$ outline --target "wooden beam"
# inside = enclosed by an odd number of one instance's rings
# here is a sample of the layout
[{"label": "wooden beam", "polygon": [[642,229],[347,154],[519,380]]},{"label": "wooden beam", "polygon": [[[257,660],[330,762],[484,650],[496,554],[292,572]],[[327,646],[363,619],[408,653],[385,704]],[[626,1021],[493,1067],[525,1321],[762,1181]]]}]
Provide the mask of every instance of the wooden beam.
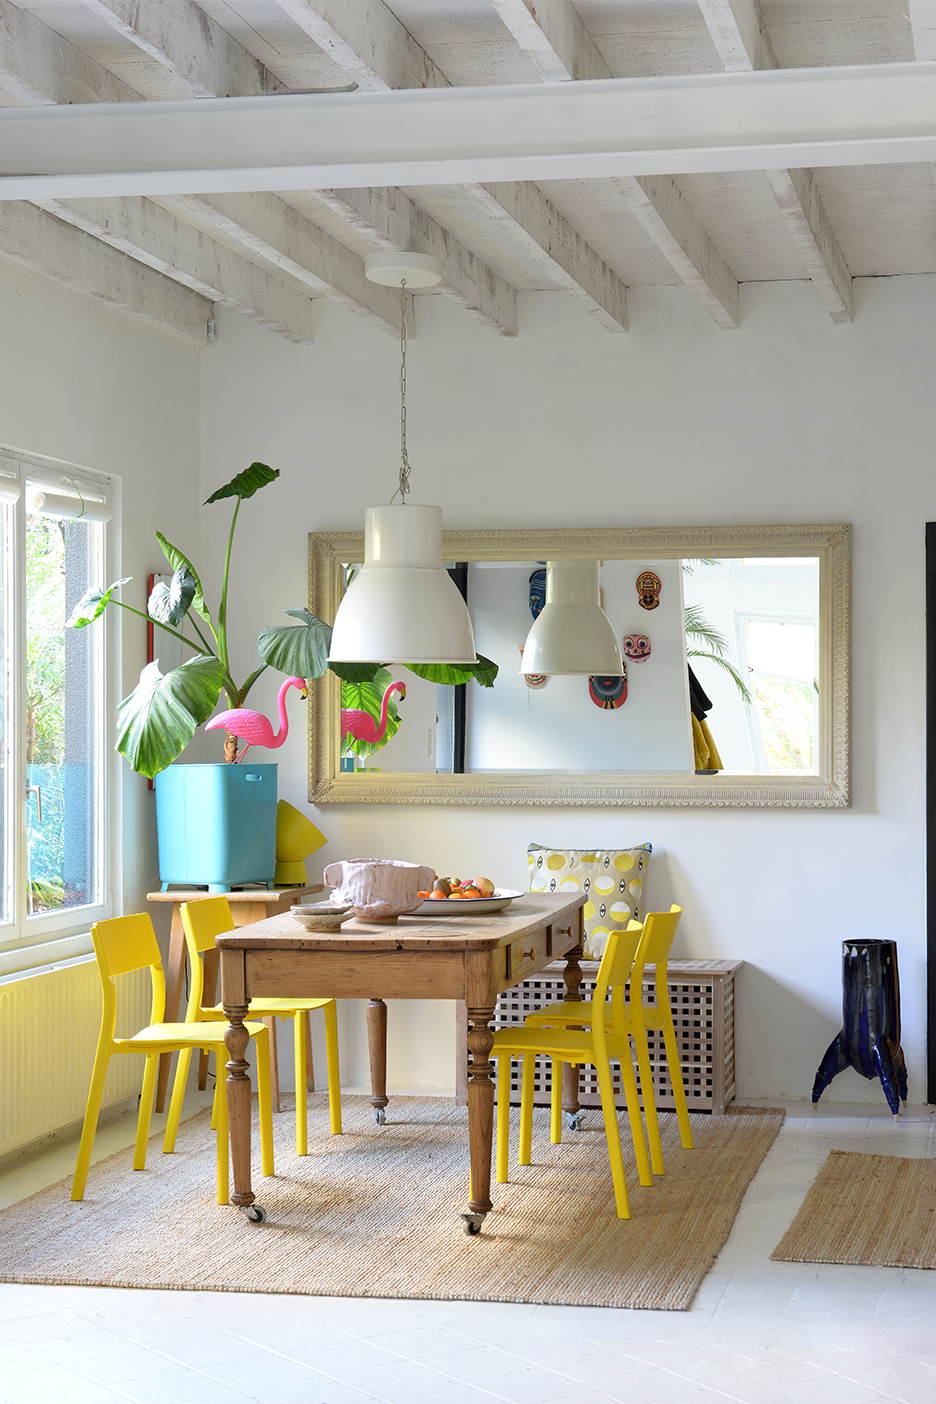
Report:
[{"label": "wooden beam", "polygon": [[[613,183],[671,267],[724,329],[736,329],[739,318],[738,284],[726,262],[669,175],[646,178],[622,177]],[[491,0],[507,27],[547,81],[608,80],[614,77],[569,0],[538,6],[531,0]]]},{"label": "wooden beam", "polygon": [[[852,277],[816,187],[815,177],[809,169],[780,169],[767,170],[767,179],[809,277],[836,323],[849,323],[853,320]],[[778,69],[758,0],[697,0],[725,71],[739,73]]]},{"label": "wooden beam", "polygon": [[606,65],[570,0],[555,0],[546,4],[538,4],[533,0],[489,0],[519,47],[525,52],[545,82],[602,79],[611,76]]},{"label": "wooden beam", "polygon": [[97,301],[152,325],[177,332],[201,346],[206,344],[212,301],[130,259],[120,257],[96,238],[68,226],[27,202],[6,202],[0,205],[0,254]]},{"label": "wooden beam", "polygon": [[[570,292],[607,329],[620,332],[626,328],[626,288],[541,192],[532,187],[523,195],[503,203],[494,192],[496,187],[459,183],[458,191],[474,200],[515,244],[530,254],[553,285]],[[336,40],[329,53],[361,87],[373,92],[398,88],[450,87],[449,81],[380,0],[276,0],[298,23],[300,14],[306,17],[305,29],[312,37],[327,30]],[[493,291],[496,286],[496,276],[476,259],[471,261]],[[554,243],[534,249],[538,230],[550,233]],[[457,298],[475,299],[465,284],[452,290]],[[519,216],[520,210],[529,213],[526,224]]]},{"label": "wooden beam", "polygon": [[151,201],[128,198],[119,200],[41,203],[44,210],[212,301],[230,307],[289,340],[305,345],[313,340],[312,306],[309,300],[240,255],[216,243],[186,223],[169,215]]},{"label": "wooden beam", "polygon": [[176,79],[180,89],[179,96],[206,98],[233,93],[244,95],[287,91],[285,85],[191,0],[173,0],[172,5],[142,4],[135,0],[80,0],[81,8],[95,15]]},{"label": "wooden beam", "polygon": [[320,205],[338,216],[350,228],[372,240],[380,250],[401,250],[432,255],[444,262],[443,278],[437,290],[482,322],[504,335],[516,335],[518,326],[517,293],[506,281],[474,255],[421,209],[398,187],[382,188],[370,187],[359,190],[323,190],[292,198],[301,199],[304,206]]},{"label": "wooden beam", "polygon": [[39,20],[31,13],[4,0],[0,0],[0,89],[14,105],[26,107],[53,105],[58,103],[117,102],[138,102],[140,94]]},{"label": "wooden beam", "polygon": [[272,194],[219,194],[210,198],[193,195],[157,197],[152,203],[203,232],[212,239],[300,287],[306,295],[326,296],[394,336],[400,335],[399,296],[366,280],[362,259],[311,222],[282,199]]}]

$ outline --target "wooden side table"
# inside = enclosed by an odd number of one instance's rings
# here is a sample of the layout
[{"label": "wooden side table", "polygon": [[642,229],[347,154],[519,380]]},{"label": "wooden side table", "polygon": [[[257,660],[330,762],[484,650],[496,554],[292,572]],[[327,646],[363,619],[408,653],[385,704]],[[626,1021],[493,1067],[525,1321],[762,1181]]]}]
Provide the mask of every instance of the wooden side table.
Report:
[{"label": "wooden side table", "polygon": [[[217,895],[203,889],[148,892],[147,901],[172,903],[169,951],[166,972],[166,1023],[177,1019],[186,963],[186,949],[180,909],[182,903],[203,900]],[[292,904],[313,898],[325,890],[322,884],[277,889],[252,889],[228,892],[225,896],[230,905],[235,926],[239,928],[275,915],[288,912]],[[165,1053],[160,1056],[154,1109],[160,1113],[164,1108],[168,1082],[171,1054]],[[205,1004],[215,1001],[218,963],[217,951],[205,953]],[[278,1067],[275,1019],[266,1019],[270,1032],[271,1064],[274,1109],[279,1111]],[[199,1064],[198,1087],[204,1090],[207,1080],[207,1057],[202,1053]],[[307,1027],[307,1074],[310,1090],[314,1090],[311,1057],[311,1041]]]}]

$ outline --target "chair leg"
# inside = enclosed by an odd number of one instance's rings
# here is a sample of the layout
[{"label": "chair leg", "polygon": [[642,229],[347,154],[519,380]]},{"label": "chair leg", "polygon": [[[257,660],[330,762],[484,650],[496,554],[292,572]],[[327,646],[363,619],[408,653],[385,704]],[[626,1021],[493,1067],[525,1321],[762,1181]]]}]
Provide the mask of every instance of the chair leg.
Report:
[{"label": "chair leg", "polygon": [[[176,1140],[193,1048],[187,1047],[179,1050],[176,1072],[164,1139],[163,1148],[164,1154],[173,1152]],[[213,1112],[212,1125],[215,1119]]]},{"label": "chair leg", "polygon": [[531,1165],[532,1123],[535,1064],[536,1054],[531,1052],[522,1055],[521,1100],[521,1110],[518,1165]]},{"label": "chair leg", "polygon": [[628,1042],[619,1061],[621,1081],[625,1092],[626,1102],[633,1140],[635,1156],[641,1185],[650,1186],[653,1182],[644,1131],[634,1069],[630,1054],[630,1047]]},{"label": "chair leg", "polygon": [[79,1201],[83,1199],[109,1060],[109,1052],[99,1047],[96,1054],[88,1096],[85,1115],[71,1193],[71,1200]]},{"label": "chair leg", "polygon": [[133,1165],[134,1170],[145,1169],[146,1152],[155,1093],[159,1054],[154,1052],[146,1055],[144,1076],[140,1099]]},{"label": "chair leg", "polygon": [[606,1060],[596,1064],[611,1170],[617,1214],[620,1219],[627,1219],[631,1218],[626,1187],[619,1128],[617,1118],[610,1067]]},{"label": "chair leg", "polygon": [[325,1023],[330,1125],[331,1134],[342,1134],[337,1007],[333,1000],[323,1007]]},{"label": "chair leg", "polygon": [[[274,1176],[274,1157],[270,1066],[270,1051],[269,1034],[262,1031],[255,1036],[257,1060],[257,1074],[261,1151],[261,1170],[264,1177]],[[226,1113],[227,1102],[225,1094],[223,1099]]]},{"label": "chair leg", "polygon": [[675,1032],[671,1021],[667,1021],[663,1031],[668,1065],[682,1144],[684,1148],[693,1148],[693,1142]]},{"label": "chair leg", "polygon": [[508,1054],[495,1055],[497,1059],[497,1108],[496,1131],[496,1183],[508,1183],[510,1089],[512,1057]]},{"label": "chair leg", "polygon": [[307,1093],[316,1091],[315,1084],[314,1067],[312,1041],[310,1011],[306,1010],[304,1014],[304,1020],[306,1032],[306,1059],[305,1076]]},{"label": "chair leg", "polygon": [[634,1022],[631,1033],[636,1051],[647,1136],[649,1145],[652,1169],[655,1174],[663,1175],[664,1169],[658,1114],[655,1100],[646,1029]]},{"label": "chair leg", "polygon": [[305,1156],[307,1152],[307,1100],[306,1077],[306,1024],[305,1011],[296,1011],[293,1016],[294,1044],[294,1070],[296,1110],[296,1151],[298,1156]]},{"label": "chair leg", "polygon": [[563,1064],[560,1059],[551,1058],[551,1109],[550,1128],[551,1144],[561,1144],[562,1136],[562,1120]]}]

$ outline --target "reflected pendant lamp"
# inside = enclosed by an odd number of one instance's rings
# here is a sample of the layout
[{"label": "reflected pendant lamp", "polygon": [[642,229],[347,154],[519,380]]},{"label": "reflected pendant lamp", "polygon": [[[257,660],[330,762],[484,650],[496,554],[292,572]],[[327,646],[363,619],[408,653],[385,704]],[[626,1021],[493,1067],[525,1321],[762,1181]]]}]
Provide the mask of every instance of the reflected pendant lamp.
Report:
[{"label": "reflected pendant lamp", "polygon": [[465,600],[442,563],[442,508],[407,503],[410,467],[406,444],[406,290],[433,287],[441,280],[442,262],[429,256],[394,252],[371,255],[365,259],[365,273],[371,281],[401,289],[401,461],[398,487],[390,504],[366,508],[364,564],[349,583],[335,619],[328,661],[471,665],[477,662],[472,627]]},{"label": "reflected pendant lamp", "polygon": [[620,644],[614,629],[601,607],[599,589],[599,562],[595,560],[547,561],[545,604],[535,621],[524,644],[521,668],[521,674],[570,675],[587,675],[607,678],[624,676],[624,666]]}]

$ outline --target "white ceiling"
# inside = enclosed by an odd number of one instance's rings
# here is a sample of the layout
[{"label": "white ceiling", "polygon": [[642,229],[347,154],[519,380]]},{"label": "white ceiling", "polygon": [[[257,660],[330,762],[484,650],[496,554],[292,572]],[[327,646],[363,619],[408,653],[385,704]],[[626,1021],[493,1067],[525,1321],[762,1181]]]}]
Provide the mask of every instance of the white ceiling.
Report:
[{"label": "white ceiling", "polygon": [[[297,342],[312,340],[315,299],[332,298],[386,332],[399,328],[398,297],[363,277],[365,254],[399,247],[445,259],[442,293],[499,334],[516,335],[518,292],[561,289],[611,333],[626,331],[629,287],[682,284],[726,331],[739,324],[739,282],[809,280],[833,322],[851,321],[853,278],[936,272],[936,0],[383,0],[0,0],[0,252],[142,316],[203,339],[210,304],[222,302]],[[300,167],[322,184],[339,150],[347,188],[285,189]],[[147,183],[103,184],[100,172],[145,171]],[[81,171],[84,184],[53,183],[66,171]],[[365,185],[368,170],[403,183]],[[158,148],[164,132],[173,134],[174,155]],[[770,148],[778,169],[755,169]],[[503,163],[536,152],[539,165]],[[326,94],[282,103],[283,94]],[[166,176],[187,164],[198,176]],[[101,119],[87,104],[109,104]],[[401,151],[431,163],[401,162]],[[533,169],[537,179],[504,179]],[[803,148],[804,132],[824,139]]]}]

